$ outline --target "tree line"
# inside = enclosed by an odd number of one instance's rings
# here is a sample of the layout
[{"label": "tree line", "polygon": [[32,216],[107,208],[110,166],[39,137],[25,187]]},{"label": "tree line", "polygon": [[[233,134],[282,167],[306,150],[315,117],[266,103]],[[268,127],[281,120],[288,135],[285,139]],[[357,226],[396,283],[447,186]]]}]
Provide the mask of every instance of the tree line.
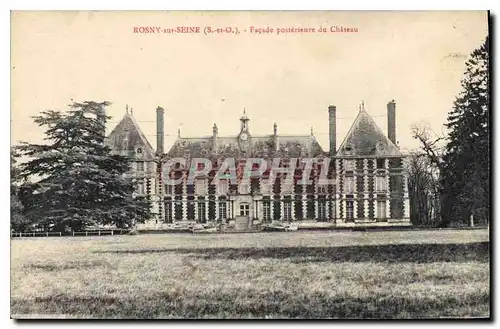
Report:
[{"label": "tree line", "polygon": [[486,37],[484,43],[472,52],[466,63],[466,68],[461,83],[461,91],[456,97],[445,124],[446,133],[442,135],[437,134],[427,127],[413,127],[413,137],[420,142],[420,149],[410,155],[408,164],[409,176],[408,184],[410,196],[412,223],[419,225],[446,227],[452,225],[488,225],[491,201],[490,190],[490,117],[489,37]]}]

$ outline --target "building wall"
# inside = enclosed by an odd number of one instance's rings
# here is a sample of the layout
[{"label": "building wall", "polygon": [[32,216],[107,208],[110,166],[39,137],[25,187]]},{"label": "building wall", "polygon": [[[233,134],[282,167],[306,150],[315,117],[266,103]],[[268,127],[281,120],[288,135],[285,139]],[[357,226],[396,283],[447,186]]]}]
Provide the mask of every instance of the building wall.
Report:
[{"label": "building wall", "polygon": [[[409,218],[408,197],[405,172],[402,158],[335,158],[329,170],[329,178],[335,179],[335,184],[325,187],[318,184],[318,172],[312,172],[313,183],[309,185],[295,184],[290,190],[284,186],[284,179],[276,179],[274,186],[267,188],[263,185],[267,179],[251,179],[249,195],[244,201],[249,204],[250,217],[265,221],[280,220],[313,220],[335,222],[378,221],[399,220]],[[137,171],[139,164],[135,163],[135,175],[143,181],[145,186],[150,186],[149,195],[146,187],[142,192],[152,198],[155,217],[152,223],[170,223],[178,221],[191,221],[202,222],[232,218],[239,215],[239,202],[244,200],[236,200],[235,196],[241,195],[238,185],[227,184],[227,193],[221,194],[219,188],[211,183],[212,175],[199,179],[203,185],[187,185],[188,171],[181,169],[173,169],[175,177],[183,177],[183,185],[172,186],[164,185],[154,162],[150,162],[144,173]],[[300,169],[295,174],[295,183],[302,178]],[[259,196],[252,196],[254,192],[259,192]]]}]

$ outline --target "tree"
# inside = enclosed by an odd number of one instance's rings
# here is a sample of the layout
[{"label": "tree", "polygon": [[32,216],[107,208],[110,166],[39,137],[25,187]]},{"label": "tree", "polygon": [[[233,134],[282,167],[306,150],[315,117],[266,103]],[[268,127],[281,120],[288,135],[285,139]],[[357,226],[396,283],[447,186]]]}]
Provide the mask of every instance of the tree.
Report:
[{"label": "tree", "polygon": [[110,224],[122,228],[132,227],[135,222],[142,222],[150,216],[149,200],[132,195],[135,189],[134,182],[126,175],[130,168],[126,157],[112,154],[110,149],[104,144],[106,119],[105,108],[111,103],[86,101],[82,103],[73,102],[66,113],[51,110],[42,112],[33,119],[39,126],[46,127],[45,134],[46,144],[38,144],[22,143],[19,147],[20,152],[31,160],[20,165],[20,176],[28,182],[23,185],[23,197],[26,216],[40,227],[57,231],[70,229],[76,231],[84,229],[90,226]]},{"label": "tree", "polygon": [[11,230],[21,232],[27,230],[31,224],[32,224],[24,214],[24,208],[19,196],[20,194],[20,172],[18,167],[18,163],[17,159],[19,155],[15,147],[11,147],[10,154],[10,160],[11,164],[10,173],[10,201],[11,223]]},{"label": "tree", "polygon": [[439,170],[432,162],[427,153],[411,153],[408,159],[408,187],[410,202],[410,209],[411,221],[414,225],[431,226],[438,226],[440,223],[440,197]]},{"label": "tree", "polygon": [[490,203],[490,192],[489,188],[490,176],[490,168],[489,91],[489,38],[486,37],[485,41],[478,49],[474,50],[466,64],[466,70],[461,82],[462,90],[456,98],[452,109],[449,113],[446,126],[449,130],[449,141],[443,156],[442,185],[445,198],[443,202],[443,216],[446,223],[454,221],[461,222],[468,221],[471,214],[487,222]]},{"label": "tree", "polygon": [[409,161],[408,182],[412,222],[419,225],[442,226],[447,226],[443,222],[442,212],[443,190],[440,180],[441,173],[444,167],[443,153],[444,149],[443,143],[445,139],[444,135],[439,135],[426,126],[414,126],[412,129],[412,136],[419,141],[421,146],[421,151],[410,155]]}]

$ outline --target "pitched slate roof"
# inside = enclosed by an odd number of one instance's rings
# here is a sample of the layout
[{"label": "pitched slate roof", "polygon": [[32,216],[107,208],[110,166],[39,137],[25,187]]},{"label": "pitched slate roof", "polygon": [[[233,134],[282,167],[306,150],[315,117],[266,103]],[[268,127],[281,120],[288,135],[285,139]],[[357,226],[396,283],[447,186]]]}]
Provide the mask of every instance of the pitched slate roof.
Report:
[{"label": "pitched slate roof", "polygon": [[396,145],[394,145],[382,131],[364,108],[361,108],[357,116],[345,138],[338,150],[336,156],[380,156],[382,157],[401,156],[402,154]]},{"label": "pitched slate roof", "polygon": [[[278,150],[275,151],[273,134],[263,136],[251,136],[250,141],[250,152],[244,157],[267,157],[276,156],[299,157],[315,157],[324,154],[323,150],[315,138],[311,135],[278,136]],[[240,149],[237,136],[217,136],[217,150],[213,150],[213,141],[212,136],[204,136],[206,137],[183,138],[179,137],[174,143],[167,154],[170,157],[182,157],[186,156],[195,157],[207,157],[215,153],[219,156],[230,157],[239,157],[243,155]]]},{"label": "pitched slate roof", "polygon": [[[154,150],[139,127],[139,126],[133,117],[127,111],[124,117],[108,136],[105,141],[106,145],[110,147],[113,153],[128,156],[132,158],[139,158],[145,161],[155,159],[155,154]],[[142,150],[142,153],[137,152],[139,148]]]}]

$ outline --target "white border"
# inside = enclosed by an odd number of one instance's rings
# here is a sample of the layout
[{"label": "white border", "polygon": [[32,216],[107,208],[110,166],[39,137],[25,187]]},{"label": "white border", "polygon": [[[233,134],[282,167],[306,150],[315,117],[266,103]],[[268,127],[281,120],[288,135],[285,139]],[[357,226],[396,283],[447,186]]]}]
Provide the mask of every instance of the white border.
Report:
[{"label": "white border", "polygon": [[[457,0],[446,2],[439,2],[435,0],[401,1],[377,0],[379,1],[360,0],[338,1],[331,3],[316,0],[298,1],[291,0],[281,3],[265,0],[242,1],[238,2],[217,0],[180,1],[174,2],[143,0],[132,2],[116,2],[100,0],[58,1],[48,0],[41,1],[4,1],[0,2],[2,28],[0,33],[3,47],[1,48],[3,93],[2,102],[3,106],[1,123],[5,128],[0,130],[5,159],[2,163],[1,172],[6,175],[10,166],[10,161],[7,157],[7,149],[10,145],[10,10],[175,10],[488,10],[492,10],[492,15],[498,12],[497,8],[500,1],[494,0]],[[2,295],[1,304],[3,328],[12,327],[17,324],[10,319],[10,268],[2,265]],[[2,221],[4,227],[3,232],[7,241],[10,214],[8,210],[9,190],[5,183],[1,191],[1,199],[4,203]],[[105,324],[142,327],[145,323],[110,323],[93,323],[80,325],[101,327]],[[10,260],[10,242],[5,242],[6,248],[1,249],[2,262],[5,266]],[[169,327],[190,326],[194,323],[166,323]],[[415,323],[411,325],[431,327],[438,325],[433,323]],[[259,326],[273,326],[278,323],[269,323],[255,322]],[[299,325],[304,327],[304,323],[281,323],[286,326]],[[388,323],[368,323],[368,325],[384,326]],[[65,327],[70,326],[71,322],[57,325]],[[205,325],[219,325],[219,323],[201,323]],[[492,314],[498,314],[498,303],[496,308]],[[455,323],[446,323],[445,326],[455,326]],[[345,325],[340,323],[333,323],[336,327]],[[496,43],[497,39],[495,32],[493,42]],[[497,199],[491,204],[500,204]],[[54,323],[46,323],[45,326],[50,326]],[[245,327],[251,323],[240,324]],[[497,87],[492,92],[496,95]],[[5,182],[10,179],[5,176]],[[401,325],[400,322],[393,325]]]}]

